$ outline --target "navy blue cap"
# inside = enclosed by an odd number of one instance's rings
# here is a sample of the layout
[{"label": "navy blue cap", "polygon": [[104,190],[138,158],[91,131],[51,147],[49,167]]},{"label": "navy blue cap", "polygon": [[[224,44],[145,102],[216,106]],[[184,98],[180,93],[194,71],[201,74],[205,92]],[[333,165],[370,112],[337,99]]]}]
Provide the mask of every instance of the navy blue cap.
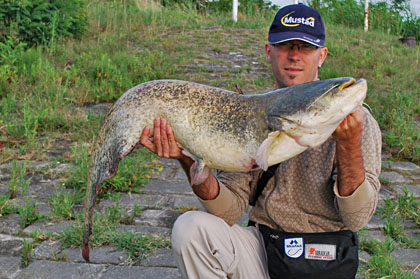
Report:
[{"label": "navy blue cap", "polygon": [[293,5],[289,5],[282,8],[278,11],[269,29],[268,40],[270,44],[274,44],[292,40],[300,40],[322,48],[325,42],[325,33],[324,24],[318,11],[303,4],[295,4]]}]

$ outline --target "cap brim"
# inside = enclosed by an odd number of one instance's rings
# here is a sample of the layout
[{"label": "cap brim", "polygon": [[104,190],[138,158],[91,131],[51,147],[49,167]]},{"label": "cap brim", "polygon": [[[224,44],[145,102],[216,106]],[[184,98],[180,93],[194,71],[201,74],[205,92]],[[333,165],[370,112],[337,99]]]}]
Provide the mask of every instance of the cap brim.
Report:
[{"label": "cap brim", "polygon": [[309,43],[318,47],[323,47],[326,40],[322,40],[313,36],[311,36],[307,34],[299,32],[280,32],[278,33],[270,33],[268,37],[269,43],[271,44],[275,44],[288,41],[294,40],[298,40],[303,41]]}]

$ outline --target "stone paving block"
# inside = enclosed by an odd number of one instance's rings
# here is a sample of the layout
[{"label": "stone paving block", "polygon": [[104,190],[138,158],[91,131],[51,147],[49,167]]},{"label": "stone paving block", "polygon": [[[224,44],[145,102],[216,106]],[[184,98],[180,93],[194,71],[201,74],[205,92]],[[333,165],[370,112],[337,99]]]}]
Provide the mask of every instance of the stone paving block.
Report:
[{"label": "stone paving block", "polygon": [[406,234],[410,237],[420,241],[420,229],[409,229],[405,230]]},{"label": "stone paving block", "polygon": [[416,267],[420,265],[420,249],[396,249],[392,254],[393,257],[403,264],[409,267]]},{"label": "stone paving block", "polygon": [[36,183],[32,181],[31,182],[30,186],[26,194],[26,197],[30,197],[39,200],[49,201],[49,199],[62,191],[62,183],[60,180],[56,179],[54,180],[48,180],[50,181],[44,180],[40,180],[45,182],[38,182]]},{"label": "stone paving block", "polygon": [[367,265],[366,264],[367,262],[370,258],[370,254],[365,251],[359,251],[359,266]]},{"label": "stone paving block", "polygon": [[31,235],[35,230],[37,230],[41,232],[45,232],[60,233],[65,230],[69,229],[75,223],[71,221],[66,221],[58,223],[48,223],[47,221],[43,220],[35,223],[29,226],[23,230],[23,233],[27,235]]},{"label": "stone paving block", "polygon": [[162,169],[150,174],[151,179],[154,180],[161,180],[166,181],[170,180],[173,176],[174,169],[173,168],[173,167],[162,165],[161,167]]},{"label": "stone paving block", "polygon": [[58,173],[68,171],[70,169],[74,168],[74,166],[72,164],[68,163],[62,163],[64,164],[60,164],[55,167],[50,169],[49,171],[54,173]]},{"label": "stone paving block", "polygon": [[166,227],[147,226],[135,225],[123,225],[119,227],[120,230],[125,231],[129,231],[141,233],[155,235],[164,238],[170,237],[171,233],[171,229]]},{"label": "stone paving block", "polygon": [[58,254],[61,250],[62,248],[61,244],[57,241],[52,241],[46,240],[39,244],[34,250],[34,258],[38,260],[52,260],[56,259]]},{"label": "stone paving block", "polygon": [[383,167],[386,168],[393,170],[412,171],[418,171],[420,170],[420,166],[417,165],[411,162],[391,162],[391,164],[387,161],[385,161],[381,163]]},{"label": "stone paving block", "polygon": [[179,272],[177,268],[161,267],[152,267],[130,266],[110,266],[100,279],[114,279],[118,278],[131,279],[149,279],[153,278],[176,279],[180,279],[181,277]]},{"label": "stone paving block", "polygon": [[[10,194],[9,187],[3,184],[0,184],[0,195],[4,195],[5,196],[10,197]],[[0,180],[1,178],[1,173],[0,175]]]},{"label": "stone paving block", "polygon": [[19,223],[20,218],[18,214],[10,214],[0,218],[0,233],[2,233],[12,235],[16,235],[21,233],[23,229]]},{"label": "stone paving block", "polygon": [[374,230],[374,229],[378,230],[382,228],[384,228],[385,224],[385,220],[382,219],[382,215],[376,214],[374,214],[371,219],[364,227],[366,229],[370,230]]},{"label": "stone paving block", "polygon": [[142,225],[160,227],[164,227],[171,228],[173,224],[178,217],[178,216],[182,214],[182,212],[175,211],[169,210],[144,210],[140,216],[134,218],[133,220],[135,225]]},{"label": "stone paving block", "polygon": [[154,267],[170,267],[177,268],[176,262],[175,258],[171,249],[163,248],[159,248],[157,251],[149,255],[146,259],[140,260],[136,263],[134,264],[136,265]]},{"label": "stone paving block", "polygon": [[187,207],[194,207],[198,208],[195,210],[205,211],[205,209],[196,196],[178,196],[174,197],[174,203],[172,207],[174,208]]},{"label": "stone paving block", "polygon": [[381,172],[381,173],[379,178],[384,181],[391,184],[400,183],[409,183],[413,182],[412,180],[396,172],[392,171],[390,172]]},{"label": "stone paving block", "polygon": [[[173,202],[173,198],[171,196],[156,194],[129,194],[125,193],[121,194],[120,201],[120,208],[128,208],[132,209],[136,204],[142,208],[159,207],[166,207],[170,206]],[[100,202],[98,206],[109,207],[117,205],[115,200],[106,199]]]},{"label": "stone paving block", "polygon": [[410,178],[416,180],[416,182],[420,182],[420,172],[415,172],[417,173],[410,173]]},{"label": "stone paving block", "polygon": [[170,181],[156,180],[150,180],[148,184],[145,185],[143,189],[145,193],[154,194],[175,194],[194,195],[191,186],[187,183],[189,182],[178,181],[174,181],[168,182]]},{"label": "stone paving block", "polygon": [[0,244],[1,242],[0,249],[0,255],[5,256],[19,256],[21,255],[21,251],[24,245],[24,241],[28,242],[32,242],[34,240],[31,238],[27,238],[17,237],[5,234],[0,234]]},{"label": "stone paving block", "polygon": [[385,186],[383,185],[380,189],[378,197],[378,201],[377,208],[383,207],[385,204],[384,200],[387,199],[395,199],[396,197],[392,191],[391,190],[389,186]]},{"label": "stone paving block", "polygon": [[[25,164],[25,167],[37,170],[40,169],[45,168],[55,163],[46,161],[42,162],[43,161],[31,161],[27,162],[24,160],[20,160],[18,161],[17,162],[17,166],[22,166],[20,165]],[[11,162],[9,163],[0,165],[0,169],[10,169],[13,167],[14,163],[15,162]]]},{"label": "stone paving block", "polygon": [[[0,168],[0,182],[2,182],[9,181],[11,177],[10,173],[6,171],[5,170]],[[6,185],[1,185],[4,187],[6,187]]]},{"label": "stone paving block", "polygon": [[188,183],[188,179],[185,172],[182,168],[178,168],[174,174],[173,177],[173,179],[177,180],[186,181],[184,182]]},{"label": "stone paving block", "polygon": [[[95,247],[90,249],[90,263],[95,264],[112,264],[117,265],[125,262],[128,258],[127,254],[123,251],[119,251],[116,247],[106,246],[101,247]],[[69,262],[86,263],[82,256],[81,248],[69,248],[65,249],[60,253],[59,258],[64,259]]]},{"label": "stone paving block", "polygon": [[13,277],[14,275],[19,269],[21,262],[21,258],[19,257],[10,257],[0,256],[0,279],[8,279]]},{"label": "stone paving block", "polygon": [[420,185],[395,185],[397,186],[392,186],[392,189],[395,190],[398,195],[403,196],[404,196],[404,190],[405,186],[407,188],[407,192],[409,196],[413,195],[414,198],[420,198]]},{"label": "stone paving block", "polygon": [[93,279],[102,278],[102,273],[106,270],[106,265],[87,264],[73,263],[64,262],[48,261],[42,260],[33,262],[27,267],[17,274],[16,279],[83,279]]},{"label": "stone paving block", "polygon": [[[384,228],[385,227],[386,219],[382,219],[383,215],[377,214],[375,213],[372,217],[370,221],[366,224],[364,228],[370,230],[379,230]],[[406,219],[405,224],[403,219],[400,219],[400,224],[402,227],[403,225],[405,229],[410,229],[415,228],[418,226],[411,220],[407,220]]]},{"label": "stone paving block", "polygon": [[386,236],[384,232],[379,230],[371,230],[367,231],[363,231],[358,233],[358,236],[360,241],[374,239],[372,240],[376,240],[380,242],[384,242],[386,240]]}]

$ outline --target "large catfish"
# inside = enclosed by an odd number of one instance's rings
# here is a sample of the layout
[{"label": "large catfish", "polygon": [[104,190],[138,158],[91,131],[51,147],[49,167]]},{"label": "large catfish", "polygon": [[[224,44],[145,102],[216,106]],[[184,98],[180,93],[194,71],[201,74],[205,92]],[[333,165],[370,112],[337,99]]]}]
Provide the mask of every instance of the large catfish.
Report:
[{"label": "large catfish", "polygon": [[[244,172],[260,169],[266,169],[270,166],[293,157],[308,148],[320,145],[329,137],[344,118],[363,102],[366,95],[367,87],[365,80],[356,81],[352,78],[338,78],[327,80],[317,81],[255,95],[243,95],[217,88],[191,82],[172,80],[159,80],[143,83],[129,90],[118,99],[108,114],[96,140],[92,155],[86,195],[85,231],[83,241],[83,257],[89,262],[89,237],[92,231],[92,220],[93,208],[101,183],[116,174],[119,161],[140,146],[139,142],[141,133],[145,126],[153,127],[153,119],[157,117],[165,118],[173,128],[177,142],[196,162],[197,176],[205,166],[216,169]],[[192,181],[196,181],[193,173]]]}]

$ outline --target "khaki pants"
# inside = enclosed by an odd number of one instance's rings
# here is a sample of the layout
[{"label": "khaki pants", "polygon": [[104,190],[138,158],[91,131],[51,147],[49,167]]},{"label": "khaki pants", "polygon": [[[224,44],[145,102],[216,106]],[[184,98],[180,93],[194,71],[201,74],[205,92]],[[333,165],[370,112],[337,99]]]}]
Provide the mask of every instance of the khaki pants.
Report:
[{"label": "khaki pants", "polygon": [[266,255],[263,239],[257,228],[253,227],[242,227],[237,224],[230,226],[220,218],[205,212],[193,211],[185,213],[178,218],[174,225],[172,233],[172,247],[175,254],[178,266],[183,278],[198,279],[228,278],[237,279],[269,279]]}]

